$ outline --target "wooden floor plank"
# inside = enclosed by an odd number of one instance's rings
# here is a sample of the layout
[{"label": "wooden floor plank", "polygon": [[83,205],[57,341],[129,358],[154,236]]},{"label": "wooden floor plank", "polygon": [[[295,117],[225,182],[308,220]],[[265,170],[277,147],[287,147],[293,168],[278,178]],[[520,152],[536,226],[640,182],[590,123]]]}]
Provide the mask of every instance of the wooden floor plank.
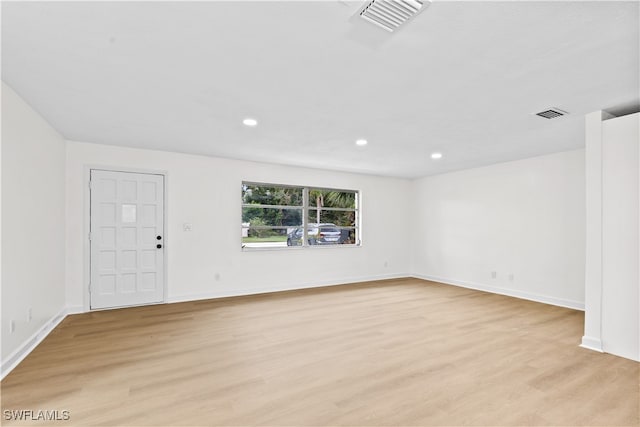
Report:
[{"label": "wooden floor plank", "polygon": [[[584,319],[583,312],[415,279],[402,279],[299,291],[103,311],[68,316],[1,384],[2,410],[69,410],[72,419],[49,424],[61,425],[146,426],[215,425],[323,426],[328,425],[376,426],[391,425],[424,426],[446,425],[539,426],[582,425],[635,426],[640,425],[639,363],[579,348]],[[41,421],[9,421],[3,417],[2,425],[48,425]]]}]

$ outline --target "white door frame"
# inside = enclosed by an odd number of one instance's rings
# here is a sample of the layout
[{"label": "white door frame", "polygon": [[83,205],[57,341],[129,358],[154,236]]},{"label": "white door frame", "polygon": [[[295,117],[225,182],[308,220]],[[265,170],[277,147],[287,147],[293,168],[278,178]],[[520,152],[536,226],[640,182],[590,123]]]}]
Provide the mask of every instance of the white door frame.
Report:
[{"label": "white door frame", "polygon": [[[90,208],[91,204],[90,191],[90,184],[91,170],[101,170],[115,172],[123,172],[162,175],[164,178],[164,194],[163,207],[164,211],[163,220],[163,240],[165,249],[169,243],[168,220],[168,172],[164,170],[157,170],[90,164],[84,166],[84,177],[83,181],[84,191],[84,204],[83,249],[83,312],[123,308],[119,307],[100,309],[91,309],[90,304],[90,289],[89,289],[91,274],[91,247],[89,238],[90,228]],[[168,251],[164,250],[163,262],[163,303],[168,303]]]}]

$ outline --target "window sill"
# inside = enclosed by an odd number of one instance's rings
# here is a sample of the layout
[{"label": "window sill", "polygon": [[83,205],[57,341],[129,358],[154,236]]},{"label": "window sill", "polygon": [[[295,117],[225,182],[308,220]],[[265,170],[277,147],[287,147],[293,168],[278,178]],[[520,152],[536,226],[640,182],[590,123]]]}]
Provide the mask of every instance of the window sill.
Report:
[{"label": "window sill", "polygon": [[357,245],[319,245],[297,246],[285,246],[263,247],[241,247],[241,252],[255,252],[272,251],[303,250],[307,249],[316,250],[325,250],[342,248],[343,249],[361,248],[362,244]]}]

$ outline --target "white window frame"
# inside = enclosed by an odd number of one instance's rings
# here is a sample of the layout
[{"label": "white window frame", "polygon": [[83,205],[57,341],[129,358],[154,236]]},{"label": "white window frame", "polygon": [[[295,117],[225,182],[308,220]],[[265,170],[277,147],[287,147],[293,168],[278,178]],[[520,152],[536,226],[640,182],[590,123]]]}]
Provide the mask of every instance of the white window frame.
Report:
[{"label": "white window frame", "polygon": [[[240,246],[243,251],[278,250],[289,249],[298,250],[308,248],[314,249],[360,247],[362,246],[361,231],[361,192],[357,190],[340,189],[328,187],[296,185],[286,184],[279,184],[251,181],[242,181],[241,190],[246,185],[252,186],[275,187],[302,189],[303,202],[301,206],[292,205],[244,204],[241,192],[240,215],[241,229]],[[329,211],[355,212],[355,222],[353,226],[336,226],[339,230],[347,229],[354,230],[355,240],[354,244],[335,244],[315,245],[309,244],[307,236],[309,228],[309,213],[316,210],[316,206],[311,206],[309,202],[309,194],[310,190],[318,190],[351,193],[355,194],[355,208],[340,208],[324,207],[320,210]],[[242,220],[243,208],[282,209],[300,209],[302,217],[302,225],[295,228],[303,228],[303,238],[300,246],[266,247],[246,247],[242,241],[242,230],[259,229],[288,229],[292,226],[245,226]]]}]

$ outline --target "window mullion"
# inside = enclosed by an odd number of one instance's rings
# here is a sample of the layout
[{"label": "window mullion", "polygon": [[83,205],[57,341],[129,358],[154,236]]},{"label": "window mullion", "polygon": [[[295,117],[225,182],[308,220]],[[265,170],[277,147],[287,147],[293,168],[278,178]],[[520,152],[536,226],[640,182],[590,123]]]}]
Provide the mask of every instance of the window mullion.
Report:
[{"label": "window mullion", "polygon": [[309,198],[309,188],[304,186],[303,191],[303,211],[302,215],[303,225],[303,233],[302,246],[308,246],[308,220]]},{"label": "window mullion", "polygon": [[243,209],[244,208],[248,208],[269,209],[280,209],[297,210],[302,209],[302,206],[288,205],[278,205],[256,204],[242,204]]}]

